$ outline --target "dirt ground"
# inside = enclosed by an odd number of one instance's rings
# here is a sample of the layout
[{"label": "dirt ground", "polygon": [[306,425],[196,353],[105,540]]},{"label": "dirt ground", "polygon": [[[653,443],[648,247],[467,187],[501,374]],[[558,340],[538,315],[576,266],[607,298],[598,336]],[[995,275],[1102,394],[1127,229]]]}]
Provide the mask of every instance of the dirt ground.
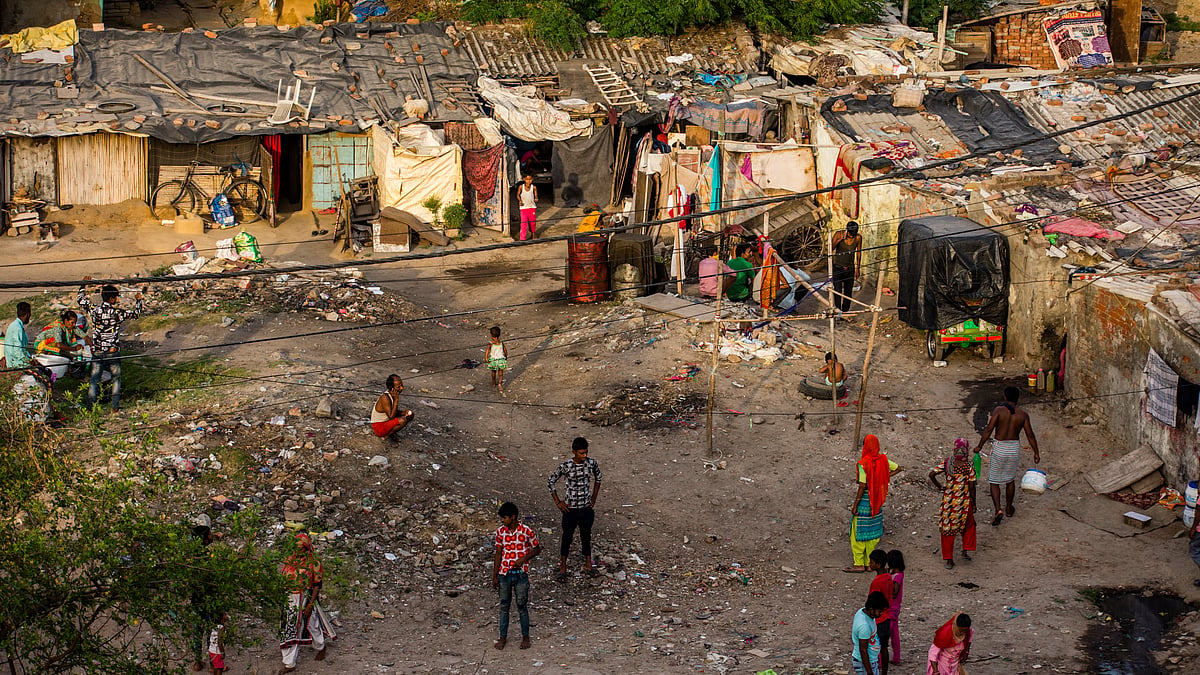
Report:
[{"label": "dirt ground", "polygon": [[[144,413],[161,425],[163,465],[174,454],[201,459],[199,471],[179,474],[197,513],[216,495],[262,505],[281,533],[288,518],[319,535],[318,550],[337,571],[327,585],[340,636],[322,664],[303,652],[298,673],[611,673],[616,672],[849,673],[851,617],[865,596],[869,577],[840,571],[850,561],[847,534],[855,478],[854,409],[806,399],[795,385],[820,366],[814,357],[720,364],[716,380],[714,444],[719,456],[708,460],[705,424],[709,354],[697,348],[710,330],[624,304],[575,305],[561,301],[565,244],[548,244],[362,269],[368,281],[406,300],[403,325],[329,323],[316,312],[243,310],[229,327],[210,317],[165,321],[169,306],[130,328],[129,341],[150,352],[278,338],[203,350],[248,376],[154,401],[133,398],[111,424],[119,428]],[[1024,380],[1018,363],[994,364],[979,354],[954,352],[945,368],[932,368],[919,333],[891,319],[878,329],[862,431],[879,435],[885,452],[902,467],[888,498],[883,548],[903,550],[908,562],[901,627],[904,660],[891,673],[919,673],[934,630],[957,611],[976,620],[970,673],[1095,672],[1083,634],[1104,621],[1088,594],[1095,588],[1159,589],[1199,601],[1179,522],[1136,534],[1119,524],[1124,506],[1093,494],[1080,473],[1129,451],[1054,393],[1025,400],[1042,448],[1042,468],[1065,485],[1038,497],[1019,494],[1016,517],[993,529],[986,499],[980,510],[979,550],[973,562],[943,569],[936,527],[938,496],[925,476],[962,435],[973,443],[1004,386]],[[180,236],[155,224],[133,225],[80,223],[53,248],[39,252],[27,238],[0,239],[4,259],[24,263],[135,254],[140,257],[0,268],[0,281],[124,275],[172,263]],[[498,501],[515,501],[545,547],[532,567],[533,649],[494,651],[496,600],[490,585],[490,535]],[[559,520],[544,483],[578,434],[587,437],[604,474],[593,540],[603,576],[555,583]],[[380,444],[364,424],[371,401],[392,371],[406,379],[405,404],[418,414],[397,448]],[[311,239],[312,217],[301,213],[274,230],[254,227],[269,261],[339,259],[328,240]],[[491,389],[485,368],[463,368],[464,360],[482,361],[488,325],[501,325],[511,355],[506,396]],[[271,626],[248,619],[241,627],[266,644],[229,655],[233,673],[269,673],[279,667]],[[853,376],[860,371],[867,337],[866,320],[838,325],[836,346]],[[1195,613],[1172,637],[1177,671],[1196,666]],[[783,329],[820,353],[829,343],[828,322],[803,320]],[[315,416],[316,400],[331,393],[335,418]],[[453,246],[463,248],[501,239],[485,231]],[[190,238],[203,250],[223,234]],[[376,454],[388,458],[388,467],[367,466]],[[323,336],[310,333],[360,327]]]}]

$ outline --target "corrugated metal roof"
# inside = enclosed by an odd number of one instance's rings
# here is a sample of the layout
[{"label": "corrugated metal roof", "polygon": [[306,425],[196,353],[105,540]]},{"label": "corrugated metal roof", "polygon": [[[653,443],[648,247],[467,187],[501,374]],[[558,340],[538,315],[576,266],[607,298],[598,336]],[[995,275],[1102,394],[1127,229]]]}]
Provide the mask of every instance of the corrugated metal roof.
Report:
[{"label": "corrugated metal roof", "polygon": [[[1045,87],[1012,96],[1034,126],[1046,133],[1071,128],[1090,121],[1121,115],[1155,103],[1161,103],[1191,91],[1200,92],[1200,84],[1166,88],[1151,88],[1128,92],[1103,90],[1100,83],[1077,81],[1058,87]],[[1120,120],[1061,136],[1060,142],[1072,147],[1071,156],[1089,163],[1103,162],[1113,155],[1152,151],[1174,142],[1187,142],[1200,133],[1200,96],[1163,106],[1158,116],[1152,111],[1128,116]],[[1139,81],[1143,88],[1147,82],[1160,82],[1151,78],[1123,81],[1126,86]]]},{"label": "corrugated metal roof", "polygon": [[[481,73],[499,79],[531,80],[554,77],[559,73],[556,63],[569,60],[581,60],[607,65],[620,75],[646,77],[675,73],[699,71],[717,74],[738,73],[757,73],[759,52],[751,46],[745,31],[703,31],[676,38],[638,38],[618,39],[601,36],[590,36],[583,39],[577,49],[569,52],[549,46],[545,42],[527,35],[521,26],[509,24],[500,26],[480,26],[467,31],[465,42],[469,54]],[[672,64],[666,58],[691,54],[691,60],[681,64]]]}]

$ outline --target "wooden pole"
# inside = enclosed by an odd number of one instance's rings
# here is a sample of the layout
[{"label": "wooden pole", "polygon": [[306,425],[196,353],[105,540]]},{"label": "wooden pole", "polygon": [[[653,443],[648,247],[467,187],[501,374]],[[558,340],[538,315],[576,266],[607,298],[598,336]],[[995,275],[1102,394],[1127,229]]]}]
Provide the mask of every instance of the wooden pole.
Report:
[{"label": "wooden pole", "polygon": [[871,323],[866,351],[862,368],[855,424],[854,439],[852,450],[859,447],[866,387],[867,387],[869,370],[880,312],[880,305],[885,275],[890,261],[885,258],[878,277]]},{"label": "wooden pole", "polygon": [[900,23],[904,25],[908,25],[908,18],[909,12],[910,0],[903,0],[902,8],[901,13]]},{"label": "wooden pole", "polygon": [[[829,232],[828,245],[827,271],[829,275],[829,312],[830,352],[836,355],[835,327],[837,302],[834,289],[833,278],[834,274],[833,255],[833,233],[832,228]],[[839,426],[840,421],[838,411],[838,386],[834,377],[828,378],[831,383],[833,413],[831,426],[835,428]]]},{"label": "wooden pole", "polygon": [[936,60],[939,68],[942,62],[942,58],[945,45],[945,35],[947,27],[948,15],[948,5],[943,5],[943,15],[938,28],[938,48]]},{"label": "wooden pole", "polygon": [[684,235],[684,230],[676,224],[675,229],[676,231],[675,254],[678,273],[677,280],[677,294],[683,295],[683,289],[685,274]]},{"label": "wooden pole", "polygon": [[[707,455],[710,459],[716,456],[713,438],[713,412],[715,392],[715,381],[718,364],[718,347],[723,325],[720,321],[722,302],[724,291],[723,275],[721,274],[727,239],[722,232],[718,249],[718,293],[715,312],[715,318],[711,365],[706,419],[707,439]],[[718,154],[716,175],[719,179],[722,174],[722,160]],[[722,128],[724,128],[724,114],[722,110]],[[723,201],[723,191],[722,199],[718,201],[718,209]],[[720,152],[719,146],[713,152]]]}]

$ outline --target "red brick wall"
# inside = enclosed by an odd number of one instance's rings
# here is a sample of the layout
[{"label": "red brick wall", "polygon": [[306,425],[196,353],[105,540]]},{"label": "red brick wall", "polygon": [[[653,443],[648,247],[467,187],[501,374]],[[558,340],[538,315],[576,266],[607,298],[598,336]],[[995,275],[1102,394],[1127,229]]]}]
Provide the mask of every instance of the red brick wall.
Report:
[{"label": "red brick wall", "polygon": [[1016,15],[1000,18],[993,27],[994,61],[1019,66],[1027,66],[1039,69],[1057,70],[1058,66],[1050,47],[1041,21],[1048,15],[1038,12]]}]

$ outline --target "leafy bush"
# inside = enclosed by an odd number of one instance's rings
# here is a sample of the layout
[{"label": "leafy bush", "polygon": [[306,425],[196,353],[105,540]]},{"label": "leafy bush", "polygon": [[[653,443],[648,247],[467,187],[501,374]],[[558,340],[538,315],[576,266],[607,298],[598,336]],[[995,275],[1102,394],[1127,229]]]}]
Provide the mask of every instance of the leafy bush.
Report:
[{"label": "leafy bush", "polygon": [[[964,20],[977,18],[983,14],[992,3],[987,0],[951,0],[947,3],[940,0],[910,0],[909,5],[908,25],[936,31],[942,16],[942,8],[944,4],[949,6],[949,23],[953,25]],[[897,0],[897,6],[901,5],[903,0]]]}]

